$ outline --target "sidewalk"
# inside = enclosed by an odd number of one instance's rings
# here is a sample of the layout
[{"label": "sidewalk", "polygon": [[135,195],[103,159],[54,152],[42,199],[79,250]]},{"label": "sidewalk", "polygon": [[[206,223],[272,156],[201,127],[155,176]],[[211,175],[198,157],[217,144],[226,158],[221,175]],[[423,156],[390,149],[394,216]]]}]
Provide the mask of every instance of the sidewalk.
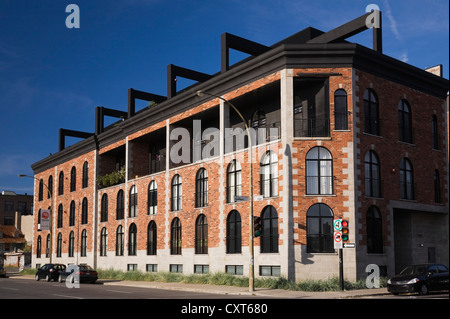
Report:
[{"label": "sidewalk", "polygon": [[357,298],[365,296],[375,296],[390,295],[385,288],[342,291],[318,292],[295,291],[278,289],[260,288],[255,288],[255,291],[251,292],[249,291],[248,287],[223,286],[203,284],[168,283],[162,282],[127,281],[119,281],[97,280],[104,285],[129,286],[136,287],[160,289],[183,291],[199,292],[217,294],[224,294],[229,295],[231,299],[236,295],[245,296],[254,296],[262,298],[302,299],[334,299]]},{"label": "sidewalk", "polygon": [[[318,292],[293,291],[289,290],[262,288],[257,288],[251,293],[247,287],[223,286],[216,285],[200,284],[170,283],[162,282],[131,281],[113,280],[99,279],[96,283],[108,286],[124,286],[159,289],[196,292],[216,294],[229,295],[231,300],[235,296],[243,296],[265,298],[298,299],[347,299],[364,297],[369,296],[377,296],[390,295],[385,288],[342,291]],[[34,275],[22,275],[15,273],[10,273],[9,277],[34,280]]]}]

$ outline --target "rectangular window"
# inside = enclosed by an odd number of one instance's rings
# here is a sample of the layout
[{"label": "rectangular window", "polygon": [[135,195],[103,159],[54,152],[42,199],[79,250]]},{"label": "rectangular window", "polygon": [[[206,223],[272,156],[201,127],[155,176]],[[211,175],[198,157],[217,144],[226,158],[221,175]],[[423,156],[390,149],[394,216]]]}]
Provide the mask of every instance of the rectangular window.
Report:
[{"label": "rectangular window", "polygon": [[14,211],[14,203],[11,201],[5,201],[4,206],[4,208],[6,212],[10,212]]},{"label": "rectangular window", "polygon": [[137,264],[127,264],[127,271],[137,271]]},{"label": "rectangular window", "polygon": [[173,273],[183,273],[183,265],[181,264],[170,264],[170,272]]},{"label": "rectangular window", "polygon": [[227,274],[238,275],[243,275],[243,265],[226,265],[225,267],[225,271]]},{"label": "rectangular window", "polygon": [[280,266],[260,266],[260,276],[280,276],[281,272],[280,271]]},{"label": "rectangular window", "polygon": [[209,265],[194,265],[194,273],[197,274],[208,274],[209,272]]},{"label": "rectangular window", "polygon": [[147,264],[146,267],[146,271],[149,272],[157,272],[158,270],[158,265],[156,264]]}]

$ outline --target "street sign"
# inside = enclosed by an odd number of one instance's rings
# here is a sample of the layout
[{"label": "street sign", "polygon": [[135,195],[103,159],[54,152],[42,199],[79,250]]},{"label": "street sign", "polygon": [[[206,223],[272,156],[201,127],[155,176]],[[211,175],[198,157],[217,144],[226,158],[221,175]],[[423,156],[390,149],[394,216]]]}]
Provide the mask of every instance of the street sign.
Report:
[{"label": "street sign", "polygon": [[354,248],[356,247],[355,243],[344,243],[343,246],[345,248]]},{"label": "street sign", "polygon": [[249,201],[249,196],[241,196],[235,195],[234,197],[234,201],[236,202]]},{"label": "street sign", "polygon": [[341,231],[342,229],[342,219],[337,219],[335,220],[334,221],[334,230],[337,231]]},{"label": "street sign", "polygon": [[341,249],[343,248],[342,237],[342,233],[340,231],[336,231],[335,233],[334,231],[334,249]]},{"label": "street sign", "polygon": [[50,211],[48,210],[41,210],[40,223],[40,230],[49,230],[50,228]]}]

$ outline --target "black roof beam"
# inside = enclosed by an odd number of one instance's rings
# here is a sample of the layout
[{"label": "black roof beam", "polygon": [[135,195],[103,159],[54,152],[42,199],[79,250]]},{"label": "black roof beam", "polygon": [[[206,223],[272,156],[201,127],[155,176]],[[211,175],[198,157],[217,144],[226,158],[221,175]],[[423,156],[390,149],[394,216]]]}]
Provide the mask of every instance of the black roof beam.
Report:
[{"label": "black roof beam", "polygon": [[224,72],[230,69],[229,60],[229,49],[232,49],[255,56],[259,55],[268,51],[271,48],[255,42],[227,33],[223,33],[221,36],[221,72]]},{"label": "black roof beam", "polygon": [[212,76],[208,74],[177,66],[172,64],[167,65],[167,99],[174,97],[177,93],[176,83],[177,81],[177,77],[181,77],[189,79],[196,81],[203,82],[212,78]]},{"label": "black roof beam", "polygon": [[128,118],[129,118],[135,115],[135,100],[138,99],[147,101],[151,102],[152,101],[156,103],[160,103],[168,99],[167,98],[167,97],[142,91],[136,90],[132,88],[131,87],[128,91]]},{"label": "black roof beam", "polygon": [[71,137],[82,138],[84,139],[94,135],[91,133],[79,131],[64,129],[60,128],[59,131],[59,151],[63,151],[61,150],[65,149],[65,137],[69,136]]},{"label": "black roof beam", "polygon": [[104,132],[104,117],[107,116],[118,118],[125,119],[128,117],[128,112],[121,111],[107,108],[100,106],[96,107],[95,114],[95,134],[98,135]]},{"label": "black roof beam", "polygon": [[[378,52],[382,53],[382,26],[381,11],[375,10],[353,20],[343,25],[323,34],[316,37],[308,41],[307,43],[324,43],[339,42],[368,29],[371,28],[373,29],[373,49]],[[378,20],[373,22],[372,19]],[[373,25],[377,23],[380,25]],[[372,27],[368,26],[372,25]]]}]

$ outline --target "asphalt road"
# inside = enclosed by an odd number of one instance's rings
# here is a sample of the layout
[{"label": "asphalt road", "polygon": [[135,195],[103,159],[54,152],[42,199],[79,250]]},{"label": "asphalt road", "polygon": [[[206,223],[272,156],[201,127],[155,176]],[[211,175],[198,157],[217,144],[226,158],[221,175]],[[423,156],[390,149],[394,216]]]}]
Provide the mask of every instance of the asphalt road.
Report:
[{"label": "asphalt road", "polygon": [[[0,278],[0,299],[230,299],[229,295],[212,294],[204,293],[182,291],[158,289],[120,286],[113,286],[98,284],[81,284],[79,288],[67,288],[65,283],[51,282],[20,279],[14,279],[14,276],[9,278]],[[233,299],[240,298],[249,298],[249,296],[233,296]]]}]

